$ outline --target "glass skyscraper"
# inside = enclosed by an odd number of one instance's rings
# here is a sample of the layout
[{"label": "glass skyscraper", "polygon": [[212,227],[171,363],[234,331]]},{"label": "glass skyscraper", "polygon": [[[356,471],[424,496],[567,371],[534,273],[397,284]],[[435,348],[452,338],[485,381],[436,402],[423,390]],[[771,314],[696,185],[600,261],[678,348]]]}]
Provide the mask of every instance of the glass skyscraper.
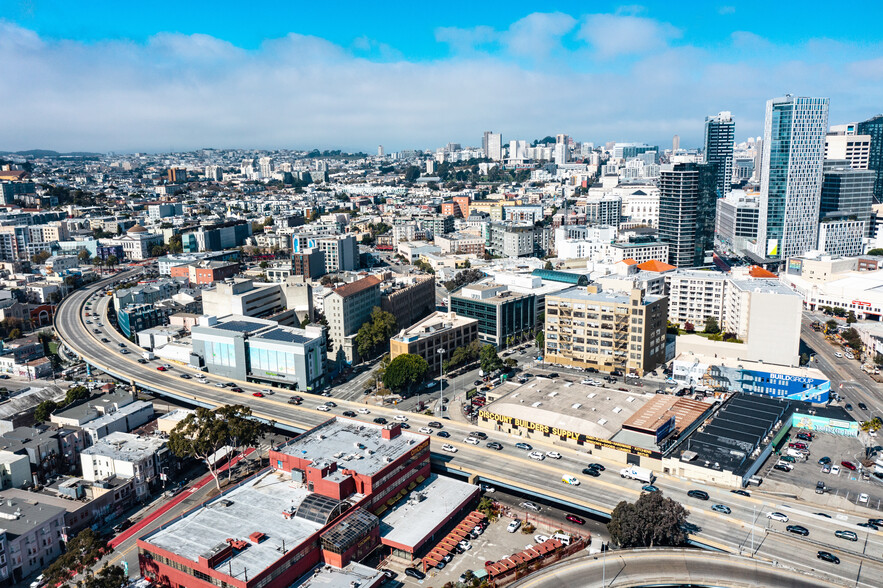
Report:
[{"label": "glass skyscraper", "polygon": [[873,169],[876,173],[874,189],[874,197],[877,203],[883,202],[883,115],[877,115],[863,122],[858,123],[857,128],[857,134],[862,135],[870,135],[871,139],[868,169]]},{"label": "glass skyscraper", "polygon": [[705,139],[704,146],[706,163],[712,164],[716,167],[715,174],[715,185],[719,198],[725,197],[730,193],[733,174],[733,163],[735,123],[730,112],[721,112],[717,115],[706,117],[705,122]]},{"label": "glass skyscraper", "polygon": [[756,252],[760,256],[783,259],[803,254],[817,247],[818,226],[829,99],[788,96],[767,100],[764,130],[760,206]]},{"label": "glass skyscraper", "polygon": [[660,189],[659,212],[659,240],[669,244],[669,263],[677,267],[697,267],[705,264],[705,252],[713,250],[717,197],[715,168],[714,164],[680,163],[662,169],[659,184]]}]

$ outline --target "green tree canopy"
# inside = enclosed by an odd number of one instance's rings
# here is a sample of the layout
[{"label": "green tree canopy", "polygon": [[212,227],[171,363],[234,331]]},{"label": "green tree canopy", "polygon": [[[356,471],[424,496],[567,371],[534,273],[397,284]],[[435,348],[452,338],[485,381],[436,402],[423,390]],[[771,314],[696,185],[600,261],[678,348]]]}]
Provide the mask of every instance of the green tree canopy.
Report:
[{"label": "green tree canopy", "polygon": [[687,517],[687,512],[681,504],[671,499],[664,497],[662,492],[648,492],[641,495],[635,503],[621,502],[615,507],[607,526],[613,542],[622,548],[665,546],[679,546],[685,542],[686,536],[683,527]]},{"label": "green tree canopy", "polygon": [[480,356],[480,368],[486,374],[502,368],[504,364],[502,360],[498,355],[496,347],[491,344],[487,344],[481,349]]},{"label": "green tree canopy", "polygon": [[393,359],[385,369],[383,375],[383,384],[388,388],[392,390],[399,391],[409,387],[423,380],[429,368],[428,363],[421,356],[413,354],[402,354]]},{"label": "green tree canopy", "polygon": [[103,539],[91,529],[87,527],[68,542],[64,553],[44,570],[43,574],[48,586],[55,586],[66,581],[83,568],[92,565],[111,550]]},{"label": "green tree canopy", "polygon": [[47,250],[45,250],[31,256],[31,261],[35,264],[41,264],[45,262],[52,254]]},{"label": "green tree canopy", "polygon": [[78,588],[121,588],[127,585],[129,581],[125,570],[120,565],[106,565],[96,574],[88,576],[77,584]]},{"label": "green tree canopy", "polygon": [[34,418],[37,423],[48,421],[51,414],[60,406],[54,401],[50,400],[46,400],[37,405],[34,414]]},{"label": "green tree canopy", "polygon": [[716,334],[720,332],[719,324],[717,318],[712,316],[707,316],[705,322],[705,327],[704,332],[710,334]]},{"label": "green tree canopy", "polygon": [[86,249],[81,249],[77,256],[80,262],[88,262],[91,256],[90,252]]},{"label": "green tree canopy", "polygon": [[89,398],[90,394],[89,390],[83,386],[76,386],[67,390],[65,397],[65,405],[70,404],[79,400]]},{"label": "green tree canopy", "polygon": [[543,351],[544,349],[545,336],[543,331],[539,331],[536,335],[536,343],[538,350]]},{"label": "green tree canopy", "polygon": [[360,327],[355,339],[357,346],[357,351],[362,358],[367,358],[372,356],[379,350],[385,349],[388,345],[391,336],[395,333],[396,327],[396,319],[394,315],[388,312],[382,310],[378,307],[373,308],[370,319]]},{"label": "green tree canopy", "polygon": [[410,166],[405,170],[404,178],[406,182],[413,182],[420,177],[420,169],[415,166]]},{"label": "green tree canopy", "polygon": [[883,248],[876,248],[869,250],[867,253],[867,255],[879,256],[883,256]]}]

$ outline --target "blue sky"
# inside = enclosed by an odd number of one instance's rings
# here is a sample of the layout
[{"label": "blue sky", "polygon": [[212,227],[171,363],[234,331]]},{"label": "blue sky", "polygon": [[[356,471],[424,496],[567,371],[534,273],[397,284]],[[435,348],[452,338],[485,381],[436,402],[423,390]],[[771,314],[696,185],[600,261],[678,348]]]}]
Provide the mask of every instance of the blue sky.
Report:
[{"label": "blue sky", "polygon": [[646,2],[640,5],[575,2],[318,3],[275,2],[83,2],[0,0],[0,59],[9,91],[0,93],[0,109],[15,113],[0,149],[50,148],[130,151],[230,147],[310,147],[372,150],[381,142],[389,149],[434,148],[450,141],[476,145],[484,129],[502,132],[505,139],[533,139],[561,131],[586,141],[639,140],[668,144],[676,132],[687,147],[700,143],[704,116],[726,109],[735,113],[738,140],[761,134],[764,100],[787,93],[831,97],[831,124],[866,118],[883,110],[883,53],[880,28],[860,24],[881,22],[883,6],[870,3],[857,9],[807,1],[799,5],[767,2]]}]

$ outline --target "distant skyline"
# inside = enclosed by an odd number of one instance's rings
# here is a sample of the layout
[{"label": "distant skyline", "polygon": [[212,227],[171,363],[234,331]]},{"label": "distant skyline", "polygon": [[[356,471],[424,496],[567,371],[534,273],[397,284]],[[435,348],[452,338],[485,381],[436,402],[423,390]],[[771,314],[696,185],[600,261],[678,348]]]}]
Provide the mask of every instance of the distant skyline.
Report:
[{"label": "distant skyline", "polygon": [[437,148],[451,141],[479,147],[484,130],[502,133],[505,141],[565,133],[581,141],[644,141],[667,148],[676,133],[686,149],[701,146],[705,116],[731,110],[736,121],[736,142],[762,134],[765,100],[787,94],[830,97],[830,125],[866,119],[883,111],[883,31],[869,24],[882,21],[883,5],[831,7],[830,3],[804,2],[799,7],[761,2],[648,2],[638,7],[613,3],[551,2],[535,13],[536,4],[519,1],[417,5],[413,3],[296,3],[268,0],[254,6],[224,1],[175,3],[161,0],[146,5],[103,1],[81,2],[6,0],[0,23],[0,62],[3,66],[0,107],[5,115],[0,150],[49,149],[61,151],[185,151],[202,147],[243,148],[339,149],[375,153],[379,143],[388,151]]}]

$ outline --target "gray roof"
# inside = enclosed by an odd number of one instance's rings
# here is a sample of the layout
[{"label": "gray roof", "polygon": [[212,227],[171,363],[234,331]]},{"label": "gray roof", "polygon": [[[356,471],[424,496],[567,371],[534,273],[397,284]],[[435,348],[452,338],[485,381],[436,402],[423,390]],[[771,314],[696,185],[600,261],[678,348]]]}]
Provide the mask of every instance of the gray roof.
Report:
[{"label": "gray roof", "polygon": [[83,450],[80,454],[103,456],[124,461],[139,461],[154,454],[165,446],[166,442],[162,439],[141,437],[137,435],[126,433],[114,432],[101,439],[92,446]]},{"label": "gray roof", "polygon": [[6,532],[8,538],[13,539],[18,536],[28,533],[66,513],[66,509],[48,504],[43,502],[40,496],[38,500],[30,501],[4,493],[0,493],[0,525]]},{"label": "gray roof", "polygon": [[283,328],[276,328],[269,331],[261,333],[255,339],[264,339],[278,341],[304,344],[309,342],[315,338],[306,336],[306,332],[299,329]]},{"label": "gray roof", "polygon": [[[600,302],[626,304],[630,304],[630,296],[624,293],[603,291],[596,293],[590,293],[585,288],[579,287],[573,287],[550,296],[554,298],[560,298],[582,300],[589,302]],[[652,304],[662,299],[660,296],[646,295],[644,298],[644,305]]]}]

